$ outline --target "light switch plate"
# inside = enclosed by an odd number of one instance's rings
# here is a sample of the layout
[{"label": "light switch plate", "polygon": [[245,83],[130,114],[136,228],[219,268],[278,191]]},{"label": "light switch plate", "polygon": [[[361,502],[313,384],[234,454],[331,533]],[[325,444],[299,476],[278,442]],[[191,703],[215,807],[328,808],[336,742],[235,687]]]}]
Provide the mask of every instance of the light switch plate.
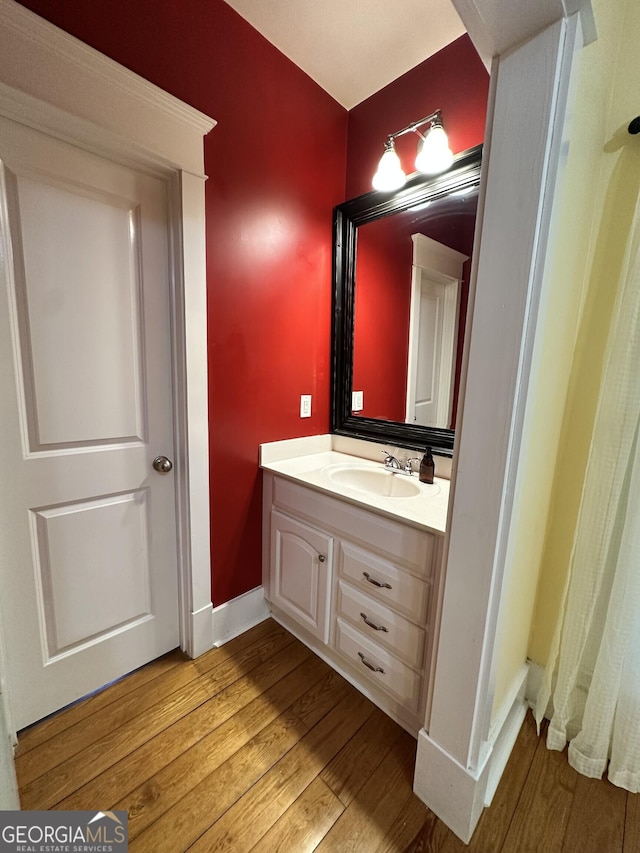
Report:
[{"label": "light switch plate", "polygon": [[363,391],[352,391],[352,411],[362,411],[363,407]]},{"label": "light switch plate", "polygon": [[301,395],[300,400],[300,417],[303,418],[311,417],[312,395]]}]

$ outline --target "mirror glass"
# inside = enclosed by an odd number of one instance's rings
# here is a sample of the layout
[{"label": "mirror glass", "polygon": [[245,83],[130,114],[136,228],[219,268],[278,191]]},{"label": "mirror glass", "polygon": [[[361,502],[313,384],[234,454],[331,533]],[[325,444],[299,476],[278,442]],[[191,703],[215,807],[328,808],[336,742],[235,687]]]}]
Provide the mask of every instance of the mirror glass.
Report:
[{"label": "mirror glass", "polygon": [[404,188],[394,193],[371,192],[342,204],[335,211],[332,430],[339,433],[416,448],[428,445],[451,454],[453,445],[480,173],[481,146],[457,156],[452,168],[436,178],[414,175]]}]

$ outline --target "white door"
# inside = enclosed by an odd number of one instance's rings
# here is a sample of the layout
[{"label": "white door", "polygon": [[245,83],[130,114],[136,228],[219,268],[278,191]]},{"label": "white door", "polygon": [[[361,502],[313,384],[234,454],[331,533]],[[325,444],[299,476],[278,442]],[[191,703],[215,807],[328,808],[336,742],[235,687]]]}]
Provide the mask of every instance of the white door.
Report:
[{"label": "white door", "polygon": [[179,645],[179,632],[174,475],[158,473],[151,465],[157,455],[173,456],[169,296],[168,196],[165,182],[5,120],[0,120],[0,393],[2,420],[0,451],[0,587],[10,708],[18,729]]},{"label": "white door", "polygon": [[452,415],[460,288],[464,263],[468,257],[422,234],[414,234],[409,333],[406,408],[406,422],[449,429]]},{"label": "white door", "polygon": [[439,386],[441,373],[443,322],[444,285],[428,278],[422,273],[416,329],[416,342],[417,346],[415,384],[415,399],[413,411],[413,422],[427,426],[445,426],[439,421],[443,414],[438,410],[440,401]]}]

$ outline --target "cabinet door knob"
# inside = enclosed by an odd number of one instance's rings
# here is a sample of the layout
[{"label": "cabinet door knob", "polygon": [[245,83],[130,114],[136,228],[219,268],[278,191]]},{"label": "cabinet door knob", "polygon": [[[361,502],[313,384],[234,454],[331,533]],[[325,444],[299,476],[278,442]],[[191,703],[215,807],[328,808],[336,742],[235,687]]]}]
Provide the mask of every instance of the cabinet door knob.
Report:
[{"label": "cabinet door knob", "polygon": [[367,660],[363,653],[358,652],[358,656],[360,657],[363,664],[373,672],[378,672],[385,675],[385,670],[378,666],[373,664]]},{"label": "cabinet door knob", "polygon": [[382,625],[378,625],[371,621],[365,613],[361,612],[360,615],[366,625],[373,629],[377,631],[388,632],[388,628]]},{"label": "cabinet door knob", "polygon": [[325,555],[321,554],[318,557],[318,559],[320,563],[323,563],[327,560],[326,559]]},{"label": "cabinet door knob", "polygon": [[377,587],[380,588],[392,589],[391,585],[385,582],[381,582],[370,576],[368,572],[363,572],[363,575],[368,582]]}]

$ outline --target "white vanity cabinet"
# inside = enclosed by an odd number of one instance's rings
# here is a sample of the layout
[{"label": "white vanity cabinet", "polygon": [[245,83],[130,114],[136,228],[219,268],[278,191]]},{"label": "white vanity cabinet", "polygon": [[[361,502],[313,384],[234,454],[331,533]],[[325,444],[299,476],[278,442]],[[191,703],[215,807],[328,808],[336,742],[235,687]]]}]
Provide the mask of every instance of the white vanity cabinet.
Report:
[{"label": "white vanity cabinet", "polygon": [[264,470],[264,590],[275,617],[408,730],[415,734],[423,724],[428,695],[433,631],[437,603],[442,536],[329,495]]}]

